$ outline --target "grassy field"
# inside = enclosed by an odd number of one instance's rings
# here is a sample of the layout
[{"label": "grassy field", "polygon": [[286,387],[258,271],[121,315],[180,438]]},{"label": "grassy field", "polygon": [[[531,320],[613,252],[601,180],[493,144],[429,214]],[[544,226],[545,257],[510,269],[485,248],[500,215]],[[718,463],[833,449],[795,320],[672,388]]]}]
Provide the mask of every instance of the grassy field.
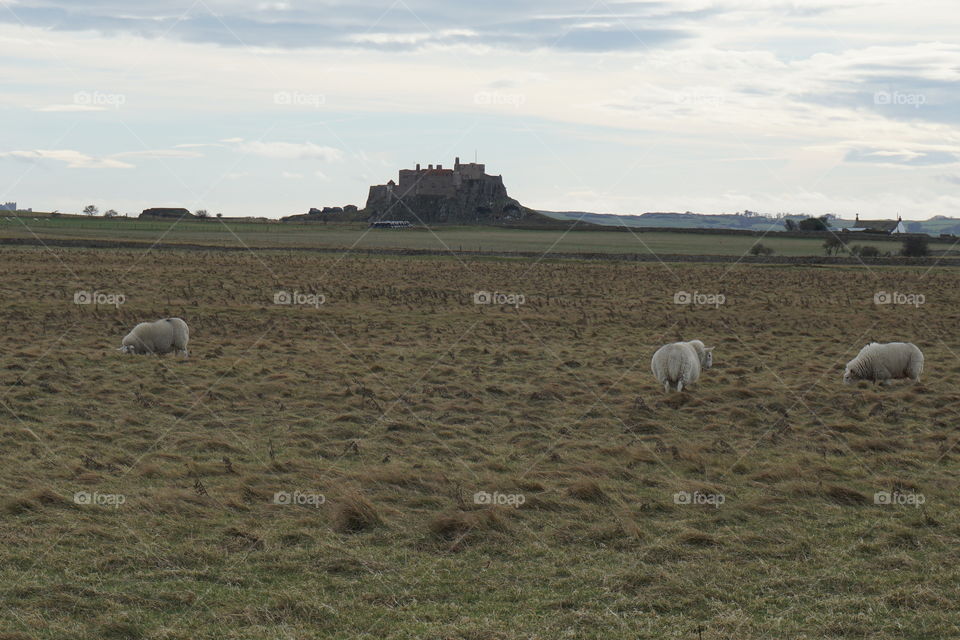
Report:
[{"label": "grassy field", "polygon": [[[960,292],[954,272],[940,269],[621,264],[356,257],[288,253],[163,252],[10,248],[0,251],[3,281],[0,421],[0,639],[434,638],[471,640],[594,639],[945,638],[955,636],[960,588],[960,456],[957,451],[960,398]],[[868,340],[912,340],[926,352],[922,384],[842,386],[842,366]],[[715,365],[690,393],[665,395],[649,373],[650,356],[661,343],[694,337],[715,347]],[[123,355],[115,350],[134,323],[169,315],[186,318],[192,329],[191,358]],[[873,304],[880,290],[924,294],[923,306]],[[721,306],[673,304],[677,291],[723,294]],[[474,293],[483,289],[515,296],[516,305],[474,304]],[[123,305],[74,303],[79,290]],[[313,304],[273,304],[280,290]],[[874,501],[885,490],[896,504]]]},{"label": "grassy field", "polygon": [[[0,217],[0,237],[139,241],[150,245],[155,242],[235,247],[310,247],[367,249],[398,248],[477,251],[515,251],[545,253],[613,253],[723,255],[745,255],[754,244],[759,242],[775,250],[775,255],[796,256],[824,255],[823,239],[768,236],[763,238],[739,235],[678,233],[672,232],[522,230],[481,227],[443,227],[402,230],[370,229],[362,224],[273,224],[212,220],[203,221],[119,220],[68,217],[54,218],[40,216],[6,220]],[[901,245],[899,241],[860,242],[897,255]],[[933,252],[956,249],[951,243],[935,241],[929,244]]]}]

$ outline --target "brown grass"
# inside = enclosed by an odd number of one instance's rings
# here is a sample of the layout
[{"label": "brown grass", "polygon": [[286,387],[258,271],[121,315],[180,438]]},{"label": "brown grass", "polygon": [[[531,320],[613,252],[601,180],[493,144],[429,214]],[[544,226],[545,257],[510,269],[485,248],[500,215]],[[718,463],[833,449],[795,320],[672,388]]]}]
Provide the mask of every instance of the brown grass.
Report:
[{"label": "brown grass", "polygon": [[332,523],[333,529],[339,533],[357,533],[366,531],[382,524],[382,520],[376,508],[371,501],[359,494],[348,494],[337,500],[333,510]]},{"label": "brown grass", "polygon": [[[138,636],[152,640],[228,637],[382,637],[630,639],[656,637],[703,638],[834,637],[950,637],[956,626],[948,603],[960,599],[960,496],[957,486],[960,377],[956,273],[948,270],[808,268],[419,259],[272,254],[10,249],[0,252],[5,304],[0,306],[0,488],[0,630],[38,640]],[[868,340],[913,340],[927,355],[922,386],[841,385],[842,365]],[[716,364],[689,393],[665,395],[649,372],[650,355],[663,342],[693,337],[715,346]],[[183,316],[192,326],[191,358],[123,356],[114,350],[133,323],[170,315]],[[76,289],[125,292],[129,300],[121,308],[72,304]],[[872,304],[876,290],[925,293],[928,302],[918,309]],[[322,308],[272,304],[276,289],[324,292]],[[725,293],[721,308],[673,304],[677,290]],[[480,289],[525,294],[521,308],[473,304]],[[74,504],[79,491],[126,497],[117,507]],[[923,505],[874,505],[879,491],[924,496]],[[722,504],[681,504],[677,492],[726,498]],[[475,499],[478,491],[523,498],[514,504],[489,504]],[[323,503],[278,503],[280,493],[326,497]]]}]

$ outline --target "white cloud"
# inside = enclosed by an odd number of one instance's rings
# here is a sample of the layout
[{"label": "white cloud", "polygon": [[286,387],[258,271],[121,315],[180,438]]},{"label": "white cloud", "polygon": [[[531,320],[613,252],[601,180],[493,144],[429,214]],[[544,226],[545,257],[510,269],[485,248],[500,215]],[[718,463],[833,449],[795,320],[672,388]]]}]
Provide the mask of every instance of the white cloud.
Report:
[{"label": "white cloud", "polygon": [[[188,151],[175,148],[176,149],[166,149],[144,150],[123,152],[112,154],[112,158],[127,157],[158,158],[196,158],[203,157],[203,154],[193,151]],[[176,145],[181,148],[184,145]]]},{"label": "white cloud", "polygon": [[106,111],[107,107],[101,106],[77,104],[53,104],[34,109],[39,112],[79,112],[102,111]]},{"label": "white cloud", "polygon": [[37,162],[48,160],[65,163],[68,168],[99,169],[99,168],[118,169],[134,168],[134,165],[109,157],[96,157],[74,150],[41,150],[20,150],[4,152],[0,152],[0,157],[6,157]]},{"label": "white cloud", "polygon": [[322,160],[328,162],[337,162],[343,159],[343,152],[337,148],[319,145],[309,142],[304,143],[245,141],[238,138],[229,140],[236,144],[236,148],[243,153],[277,159],[296,159],[300,160],[307,159]]},{"label": "white cloud", "polygon": [[385,32],[363,33],[351,35],[346,39],[350,42],[361,44],[374,44],[378,45],[401,44],[412,45],[434,40],[442,40],[452,38],[473,38],[479,36],[477,32],[467,29],[447,29],[436,32],[424,32],[390,33]]}]

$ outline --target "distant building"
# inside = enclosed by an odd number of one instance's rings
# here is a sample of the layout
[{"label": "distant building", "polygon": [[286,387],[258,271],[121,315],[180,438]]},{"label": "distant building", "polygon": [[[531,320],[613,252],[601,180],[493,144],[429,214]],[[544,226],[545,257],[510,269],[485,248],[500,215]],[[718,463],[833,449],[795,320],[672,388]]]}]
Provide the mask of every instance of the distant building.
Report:
[{"label": "distant building", "polygon": [[174,218],[178,219],[183,218],[195,218],[196,216],[184,208],[150,208],[142,211],[138,218]]},{"label": "distant building", "polygon": [[906,229],[900,217],[896,220],[867,220],[861,221],[858,213],[853,226],[848,228],[844,228],[843,231],[848,232],[857,232],[877,234],[896,234],[907,233]]},{"label": "distant building", "polygon": [[413,225],[408,221],[402,220],[380,220],[371,222],[370,227],[375,228],[409,228]]}]

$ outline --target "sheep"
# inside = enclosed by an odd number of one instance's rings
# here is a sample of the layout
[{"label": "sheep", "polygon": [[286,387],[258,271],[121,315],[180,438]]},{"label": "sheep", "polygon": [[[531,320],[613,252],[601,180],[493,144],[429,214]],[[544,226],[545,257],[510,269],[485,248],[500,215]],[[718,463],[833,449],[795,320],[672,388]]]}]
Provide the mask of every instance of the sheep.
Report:
[{"label": "sheep", "polygon": [[920,349],[911,343],[896,342],[890,343],[879,343],[873,342],[862,348],[856,357],[847,363],[844,371],[843,382],[848,385],[858,380],[867,380],[889,384],[890,380],[908,378],[918,383],[923,367],[924,357]]},{"label": "sheep", "polygon": [[189,330],[187,325],[181,318],[166,318],[151,322],[145,322],[137,324],[130,333],[123,338],[120,351],[126,353],[147,354],[145,353],[164,354],[173,351],[177,353],[182,352],[185,358],[189,357],[187,347],[189,337]]},{"label": "sheep", "polygon": [[664,385],[665,392],[669,393],[671,384],[675,384],[678,392],[682,391],[684,387],[696,383],[702,370],[711,368],[713,361],[713,347],[708,348],[699,340],[686,342],[679,342],[662,346],[655,353],[651,362],[651,369],[658,382]]}]

